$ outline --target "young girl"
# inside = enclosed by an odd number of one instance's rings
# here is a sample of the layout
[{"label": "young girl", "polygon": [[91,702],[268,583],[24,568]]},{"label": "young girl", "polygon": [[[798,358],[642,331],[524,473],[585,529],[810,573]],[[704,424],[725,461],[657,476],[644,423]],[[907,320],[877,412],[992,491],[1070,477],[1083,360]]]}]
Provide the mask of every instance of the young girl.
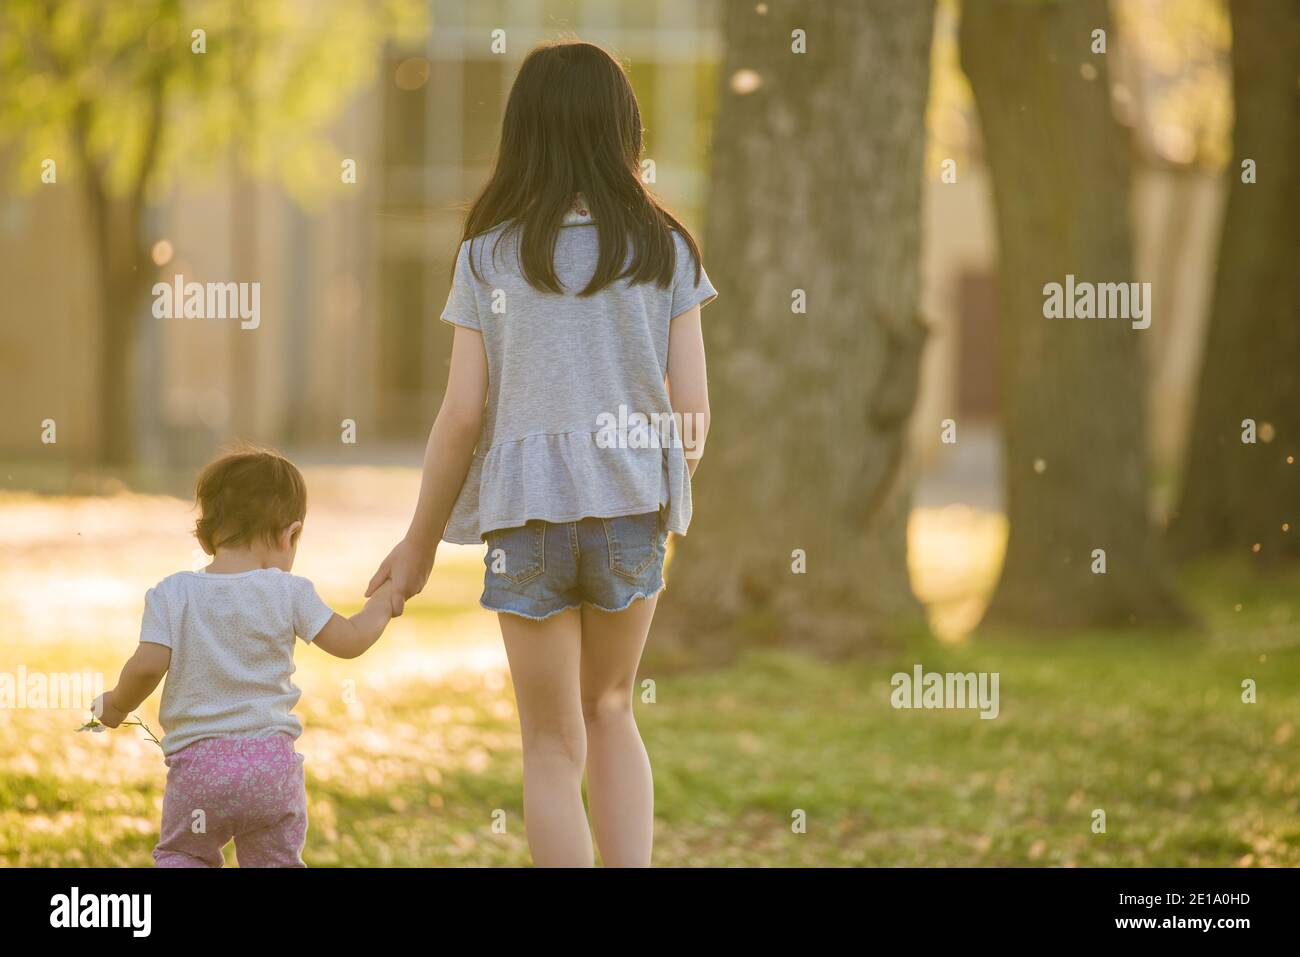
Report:
[{"label": "young girl", "polygon": [[93,710],[105,726],[118,727],[166,677],[159,715],[164,732],[162,745],[168,767],[160,841],[152,855],[158,867],[221,867],[223,846],[233,838],[240,867],[301,866],[307,826],[306,798],[302,759],[293,746],[303,727],[291,712],[301,693],[291,681],[295,636],[341,658],[356,658],[377,640],[391,618],[392,600],[387,588],[377,592],[361,612],[346,620],[326,606],[309,580],[290,574],[306,512],[306,488],[298,468],[275,453],[249,449],[226,454],[206,467],[198,480],[196,498],[201,511],[195,534],[212,561],[203,572],[176,572],[147,592],[139,647],[122,670],[117,686],[97,699]]},{"label": "young girl", "polygon": [[[469,213],[443,320],[456,326],[447,391],[429,438],[419,499],[409,530],[371,579],[371,591],[392,580],[394,613],[427,582],[439,541],[488,544],[482,606],[498,613],[520,715],[523,745],[525,823],[532,857],[538,866],[584,866],[593,864],[592,829],[606,866],[647,866],[652,856],[653,802],[652,772],[631,711],[633,684],[660,590],[667,533],[685,534],[691,515],[690,477],[702,451],[709,411],[699,308],[715,297],[692,236],[644,187],[638,175],[643,129],[636,99],[622,67],[601,49],[588,43],[568,42],[537,48],[525,59],[509,96],[495,172]],[[592,821],[589,829],[580,788],[585,767]],[[692,447],[683,449],[682,432],[691,433]]]}]

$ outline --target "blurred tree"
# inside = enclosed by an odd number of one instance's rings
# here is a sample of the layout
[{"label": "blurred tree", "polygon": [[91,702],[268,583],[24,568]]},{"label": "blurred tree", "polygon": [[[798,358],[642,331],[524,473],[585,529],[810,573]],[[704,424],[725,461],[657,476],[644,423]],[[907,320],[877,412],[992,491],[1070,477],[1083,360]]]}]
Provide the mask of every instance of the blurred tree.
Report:
[{"label": "blurred tree", "polygon": [[833,651],[861,646],[893,622],[920,620],[906,569],[906,525],[910,496],[904,459],[905,425],[915,397],[924,329],[917,319],[920,197],[933,4],[909,0],[838,3],[732,0],[722,7],[726,50],[713,143],[705,261],[721,296],[704,314],[714,421],[696,492],[695,520],[671,567],[673,601],[665,605],[668,634],[687,635],[693,647],[710,635],[814,644]]},{"label": "blurred tree", "polygon": [[[972,83],[992,177],[1000,255],[999,297],[1004,379],[1005,473],[1010,531],[1005,562],[986,620],[1035,627],[1075,627],[1173,623],[1184,618],[1149,525],[1140,334],[1125,320],[1045,319],[1044,285],[1072,274],[1080,281],[1121,283],[1134,280],[1129,218],[1129,145],[1111,114],[1106,55],[1092,53],[1093,31],[1101,28],[1113,45],[1106,0],[987,0],[963,5],[960,39],[963,66]],[[1096,549],[1104,550],[1104,573],[1100,573]]]},{"label": "blurred tree", "polygon": [[[1175,547],[1185,556],[1224,551],[1247,553],[1257,546],[1261,562],[1300,558],[1300,391],[1300,149],[1300,84],[1296,83],[1300,53],[1300,7],[1292,0],[1254,0],[1231,3],[1235,160],[1227,168],[1228,205],[1223,227],[1213,306],[1181,502],[1171,528]],[[1255,421],[1255,443],[1243,442],[1246,418]],[[1248,178],[1242,166],[1249,161],[1255,173]]]},{"label": "blurred tree", "polygon": [[[155,270],[142,224],[147,202],[179,174],[209,173],[237,140],[236,162],[251,175],[276,179],[302,200],[340,182],[340,159],[321,132],[355,90],[376,72],[383,43],[390,38],[417,38],[426,30],[424,5],[417,0],[390,0],[366,5],[339,0],[310,4],[284,0],[232,3],[225,0],[139,0],[113,4],[90,0],[8,0],[0,6],[0,145],[13,151],[19,188],[39,185],[43,160],[55,159],[59,180],[78,181],[86,203],[103,314],[99,329],[99,459],[106,464],[127,464],[132,453],[132,359]],[[252,115],[242,107],[250,101],[269,105]]]}]

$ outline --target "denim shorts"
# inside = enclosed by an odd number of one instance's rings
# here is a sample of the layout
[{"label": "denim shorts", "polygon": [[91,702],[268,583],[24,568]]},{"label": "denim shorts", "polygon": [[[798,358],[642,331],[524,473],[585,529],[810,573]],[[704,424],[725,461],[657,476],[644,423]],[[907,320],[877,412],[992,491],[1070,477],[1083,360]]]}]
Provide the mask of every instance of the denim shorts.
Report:
[{"label": "denim shorts", "polygon": [[635,600],[655,595],[664,588],[663,567],[667,534],[659,512],[611,518],[585,518],[580,521],[556,524],[535,520],[518,527],[486,532],[485,583],[480,603],[485,609],[540,620],[586,604],[607,611],[623,611]]}]

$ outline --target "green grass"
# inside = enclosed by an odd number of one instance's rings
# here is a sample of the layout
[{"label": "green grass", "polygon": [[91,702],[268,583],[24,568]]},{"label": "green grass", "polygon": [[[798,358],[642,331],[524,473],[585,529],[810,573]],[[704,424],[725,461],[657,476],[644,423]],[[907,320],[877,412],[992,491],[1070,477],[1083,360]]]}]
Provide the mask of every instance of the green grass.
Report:
[{"label": "green grass", "polygon": [[[826,665],[793,653],[753,652],[725,669],[653,675],[655,703],[638,702],[638,716],[655,769],[658,823],[656,862],[662,865],[1300,865],[1300,666],[1295,629],[1300,613],[1293,580],[1264,583],[1219,568],[1188,576],[1207,625],[1203,633],[1185,638],[1106,634],[1031,639],[1005,635],[953,644],[924,643],[890,659]],[[507,676],[498,666],[427,674],[411,664],[490,643],[468,602],[432,601],[412,611],[373,667],[303,651],[300,675],[311,823],[305,857],[311,865],[525,865],[528,860],[523,828],[517,724]],[[65,711],[8,711],[0,714],[0,861],[13,865],[149,865],[165,772],[158,751],[137,733],[72,734],[79,716]],[[894,710],[889,703],[890,675],[918,663],[933,671],[997,671],[1000,675],[1001,715],[982,721],[975,712]],[[117,667],[121,649],[95,651],[72,641],[33,648],[27,668]],[[1258,704],[1241,703],[1242,679],[1258,682]],[[1092,833],[1093,809],[1105,810],[1106,833]],[[791,831],[796,809],[806,813],[806,834]],[[357,703],[349,707],[340,690],[354,680]],[[156,728],[153,699],[144,715]]]},{"label": "green grass", "polygon": [[[637,714],[656,774],[657,862],[662,865],[1300,865],[1300,574],[1262,578],[1237,565],[1190,570],[1183,583],[1205,626],[1190,634],[981,635],[961,642],[909,641],[883,656],[829,664],[795,653],[757,647],[722,669],[681,669],[676,660],[652,655],[641,678],[654,680],[654,703],[638,700]],[[311,823],[305,857],[310,865],[526,865],[517,720],[495,621],[476,606],[483,570],[476,554],[448,552],[427,590],[367,656],[345,663],[304,647],[297,659]],[[0,645],[0,671],[102,671],[110,684],[135,643],[144,588],[192,559],[189,502],[161,496],[49,497],[0,492],[0,617],[10,624]],[[137,731],[76,735],[82,712],[0,709],[0,864],[147,866],[157,835],[165,772],[159,751]],[[418,478],[412,471],[364,469],[310,471],[313,504],[299,564],[344,613],[404,524]],[[998,516],[942,511],[913,515],[913,577],[943,635],[959,634],[973,621],[995,577],[1005,531]],[[1001,715],[984,721],[974,712],[894,710],[889,677],[918,663],[928,671],[999,672]],[[1241,702],[1241,681],[1258,685],[1258,704]],[[1094,809],[1106,814],[1106,834],[1092,833]],[[156,729],[156,694],[141,714]],[[806,818],[806,833],[791,830],[796,811]]]}]

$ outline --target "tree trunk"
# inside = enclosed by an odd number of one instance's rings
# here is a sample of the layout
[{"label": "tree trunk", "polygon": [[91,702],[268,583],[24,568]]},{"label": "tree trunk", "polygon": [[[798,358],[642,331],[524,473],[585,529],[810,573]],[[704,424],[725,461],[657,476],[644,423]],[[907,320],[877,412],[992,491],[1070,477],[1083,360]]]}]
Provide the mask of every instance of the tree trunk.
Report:
[{"label": "tree trunk", "polygon": [[129,187],[122,196],[110,194],[107,171],[95,157],[90,144],[90,132],[95,124],[93,100],[83,97],[74,107],[71,138],[77,152],[96,262],[101,314],[97,377],[98,414],[95,458],[100,465],[121,469],[132,464],[135,440],[134,391],[136,380],[134,362],[142,308],[156,271],[148,248],[141,236],[146,193],[161,147],[165,114],[166,74],[161,66],[155,70],[145,96],[145,131],[138,168]]},{"label": "tree trunk", "polygon": [[[1300,62],[1300,8],[1291,0],[1254,0],[1231,4],[1235,116],[1234,159],[1225,174],[1229,196],[1221,243],[1211,318],[1181,502],[1171,528],[1175,548],[1186,557],[1221,552],[1250,555],[1258,544],[1257,561],[1270,564],[1300,555],[1300,461],[1300,428],[1300,164],[1300,90],[1295,73]],[[1243,441],[1243,420],[1254,419],[1257,436],[1254,445]],[[1242,162],[1254,160],[1257,182],[1242,183]]]},{"label": "tree trunk", "polygon": [[[1105,55],[1090,52],[1092,30],[1102,27],[1113,42],[1106,0],[1026,3],[1013,0],[987,0],[963,5],[960,41],[962,60],[978,105],[993,185],[1000,253],[1000,336],[1002,340],[1006,490],[1010,531],[1005,564],[985,621],[1034,627],[1077,627],[1175,623],[1185,619],[1149,527],[1140,332],[1124,319],[1045,318],[1045,284],[1052,282],[1128,283],[1134,280],[1129,221],[1129,146],[1111,115]],[[1153,322],[1161,322],[1157,288]]]},{"label": "tree trunk", "polygon": [[134,358],[140,313],[153,274],[151,258],[139,241],[140,209],[127,199],[110,199],[106,194],[99,174],[87,168],[84,181],[96,259],[101,314],[97,377],[98,416],[96,424],[96,461],[101,465],[119,469],[131,465],[134,450],[134,425],[133,392],[135,380]]},{"label": "tree trunk", "polygon": [[[676,543],[662,629],[696,647],[709,640],[731,647],[736,639],[800,644],[836,652],[864,646],[894,624],[920,621],[906,569],[906,520],[910,499],[904,460],[905,425],[914,400],[923,331],[916,318],[921,180],[933,4],[906,0],[842,3],[733,0],[723,5],[726,52],[713,148],[704,261],[721,297],[704,311],[713,416],[707,451],[695,485],[695,514],[689,537]],[[791,52],[794,30],[806,31],[807,53]],[[806,315],[792,309],[800,290],[806,295]],[[806,557],[806,572],[797,572],[799,554]]]}]

